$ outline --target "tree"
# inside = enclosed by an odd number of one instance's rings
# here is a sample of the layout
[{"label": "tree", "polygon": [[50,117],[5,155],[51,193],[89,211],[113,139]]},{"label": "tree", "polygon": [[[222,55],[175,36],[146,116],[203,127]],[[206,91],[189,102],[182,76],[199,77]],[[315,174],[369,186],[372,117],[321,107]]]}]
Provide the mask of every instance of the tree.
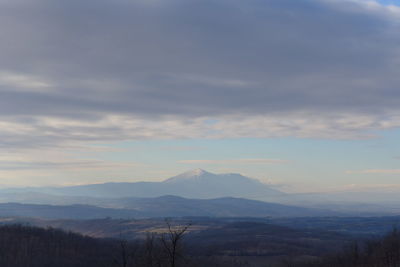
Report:
[{"label": "tree", "polygon": [[161,234],[160,239],[163,248],[168,260],[169,267],[177,267],[178,261],[183,257],[182,250],[182,242],[184,236],[191,224],[190,223],[184,226],[174,227],[171,224],[169,220],[166,220],[167,229],[166,233]]},{"label": "tree", "polygon": [[136,266],[135,263],[135,256],[137,249],[137,245],[132,242],[128,242],[127,240],[121,239],[119,242],[119,257],[113,259],[116,266],[121,267],[131,267]]}]

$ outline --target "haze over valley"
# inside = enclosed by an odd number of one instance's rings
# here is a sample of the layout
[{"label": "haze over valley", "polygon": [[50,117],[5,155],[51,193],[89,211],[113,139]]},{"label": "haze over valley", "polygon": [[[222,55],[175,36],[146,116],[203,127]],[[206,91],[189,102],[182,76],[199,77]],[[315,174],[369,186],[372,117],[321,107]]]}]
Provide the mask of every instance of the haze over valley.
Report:
[{"label": "haze over valley", "polygon": [[[62,187],[42,187],[10,188],[0,189],[0,201],[5,204],[0,204],[0,216],[26,216],[52,218],[79,218],[78,214],[87,219],[110,217],[115,218],[128,218],[196,216],[227,217],[292,217],[315,216],[346,216],[355,215],[359,216],[386,215],[398,214],[400,198],[397,194],[388,195],[381,201],[376,201],[370,198],[372,194],[378,195],[381,193],[361,192],[343,192],[296,194],[285,193],[255,179],[232,173],[222,174],[214,174],[201,169],[195,169],[167,179],[160,182],[109,183]],[[41,206],[27,205],[18,205],[13,203],[42,205]]]}]

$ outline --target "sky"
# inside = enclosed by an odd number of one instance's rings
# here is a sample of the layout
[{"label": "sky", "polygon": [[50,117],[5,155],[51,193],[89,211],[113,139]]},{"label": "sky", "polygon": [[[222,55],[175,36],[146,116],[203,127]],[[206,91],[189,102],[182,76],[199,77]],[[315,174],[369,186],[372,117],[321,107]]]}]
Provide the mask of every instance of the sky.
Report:
[{"label": "sky", "polygon": [[0,0],[0,152],[0,186],[17,186],[71,185],[112,181],[159,181],[191,169],[201,168],[218,173],[236,172],[253,177],[290,192],[400,188],[400,33],[400,1],[346,0],[125,0]]}]

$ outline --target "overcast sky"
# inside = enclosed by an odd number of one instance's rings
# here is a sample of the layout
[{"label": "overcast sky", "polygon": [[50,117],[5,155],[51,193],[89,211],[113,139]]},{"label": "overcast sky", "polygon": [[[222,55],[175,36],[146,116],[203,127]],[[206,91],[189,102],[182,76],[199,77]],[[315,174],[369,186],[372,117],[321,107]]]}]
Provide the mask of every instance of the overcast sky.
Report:
[{"label": "overcast sky", "polygon": [[238,172],[280,185],[309,189],[400,186],[400,129],[400,8],[395,5],[397,1],[340,0],[137,0],[0,0],[0,185],[57,185],[120,181],[160,180],[189,169],[200,167],[216,172]]}]

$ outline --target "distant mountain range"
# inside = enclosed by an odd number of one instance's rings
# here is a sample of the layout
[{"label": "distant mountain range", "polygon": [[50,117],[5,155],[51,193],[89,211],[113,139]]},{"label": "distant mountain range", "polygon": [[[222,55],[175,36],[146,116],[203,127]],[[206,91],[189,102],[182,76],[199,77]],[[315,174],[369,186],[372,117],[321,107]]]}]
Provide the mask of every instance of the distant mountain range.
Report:
[{"label": "distant mountain range", "polygon": [[[161,182],[108,183],[61,187],[33,187],[0,189],[0,203],[0,216],[28,216],[52,218],[65,215],[65,218],[91,218],[114,217],[123,218],[142,217],[200,216],[233,217],[265,217],[270,216],[287,217],[344,215],[367,216],[394,214],[400,214],[399,198],[396,194],[386,197],[369,193],[354,193],[350,192],[337,193],[291,194],[283,193],[255,179],[232,173],[226,174],[214,174],[200,169],[196,169],[165,180]],[[393,202],[378,203],[378,199],[389,200],[393,198]],[[368,201],[372,196],[376,196],[373,201]],[[25,206],[29,204],[34,206]]]},{"label": "distant mountain range", "polygon": [[144,182],[122,183],[113,183],[95,184],[64,187],[43,187],[13,188],[0,190],[0,198],[8,193],[37,193],[64,196],[80,196],[102,198],[141,197],[157,197],[167,195],[173,195],[190,198],[207,199],[225,197],[233,197],[255,199],[272,199],[285,194],[277,190],[273,189],[257,180],[233,173],[225,174],[214,174],[200,169],[196,169],[168,179],[161,182]]},{"label": "distant mountain range", "polygon": [[313,209],[252,200],[235,198],[201,199],[189,199],[173,196],[166,196],[154,198],[135,198],[115,199],[110,201],[124,206],[124,208],[106,208],[97,206],[77,204],[73,205],[45,205],[13,203],[4,203],[0,204],[0,217],[26,217],[72,219],[88,219],[112,217],[113,218],[141,218],[164,217],[181,217],[190,216],[213,217],[296,217],[319,216],[336,216],[342,214],[324,209]]}]

